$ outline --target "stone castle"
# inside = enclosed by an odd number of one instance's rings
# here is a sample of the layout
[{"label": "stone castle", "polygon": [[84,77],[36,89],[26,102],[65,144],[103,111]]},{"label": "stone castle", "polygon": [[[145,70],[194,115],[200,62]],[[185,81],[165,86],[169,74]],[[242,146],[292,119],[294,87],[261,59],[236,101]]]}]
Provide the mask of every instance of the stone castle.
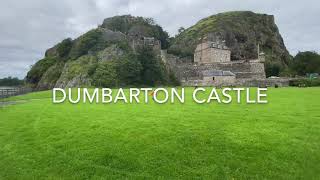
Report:
[{"label": "stone castle", "polygon": [[260,81],[266,79],[264,64],[264,53],[257,52],[257,59],[247,60],[241,60],[231,61],[231,50],[226,45],[224,41],[215,36],[200,38],[198,44],[195,50],[193,59],[188,58],[184,59],[178,58],[165,52],[162,52],[162,58],[165,62],[173,71],[183,86],[234,86],[249,85],[253,83],[252,81]]},{"label": "stone castle", "polygon": [[168,68],[174,73],[181,83],[182,86],[273,86],[276,84],[283,86],[287,86],[287,81],[267,79],[266,77],[264,64],[265,60],[264,54],[258,50],[256,59],[234,60],[231,61],[231,49],[227,47],[225,41],[216,36],[209,35],[206,37],[199,39],[199,43],[195,49],[193,58],[188,57],[182,58],[167,53],[167,50],[161,50],[161,42],[152,37],[132,37],[131,42],[131,47],[134,49],[140,46],[145,45],[153,47],[156,53],[161,56],[161,58]]}]

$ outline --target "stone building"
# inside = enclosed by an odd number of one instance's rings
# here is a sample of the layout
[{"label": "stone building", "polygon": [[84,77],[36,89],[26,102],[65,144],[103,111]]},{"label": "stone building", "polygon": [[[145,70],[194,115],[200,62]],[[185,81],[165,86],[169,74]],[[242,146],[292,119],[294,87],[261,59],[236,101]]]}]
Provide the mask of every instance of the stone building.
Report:
[{"label": "stone building", "polygon": [[264,53],[257,52],[257,59],[235,60],[231,60],[231,50],[226,46],[225,41],[211,33],[208,37],[200,39],[200,42],[195,49],[193,61],[183,60],[181,58],[162,52],[161,56],[164,61],[173,71],[183,86],[232,86],[251,85],[256,84],[257,86],[266,81],[264,62],[265,60]]},{"label": "stone building", "polygon": [[153,37],[148,37],[137,35],[130,35],[129,38],[130,46],[131,46],[133,50],[138,50],[136,49],[145,46],[151,47],[159,54],[160,54],[161,46],[161,42]]},{"label": "stone building", "polygon": [[201,72],[199,78],[195,79],[192,79],[182,80],[181,83],[186,86],[228,86],[226,85],[232,86],[236,81],[236,75],[229,71],[215,70],[205,70]]},{"label": "stone building", "polygon": [[231,60],[231,50],[226,46],[224,41],[220,41],[218,40],[214,42],[206,39],[205,39],[199,44],[198,44],[195,50],[194,55],[194,63],[201,64],[220,63],[226,62],[230,62]]}]

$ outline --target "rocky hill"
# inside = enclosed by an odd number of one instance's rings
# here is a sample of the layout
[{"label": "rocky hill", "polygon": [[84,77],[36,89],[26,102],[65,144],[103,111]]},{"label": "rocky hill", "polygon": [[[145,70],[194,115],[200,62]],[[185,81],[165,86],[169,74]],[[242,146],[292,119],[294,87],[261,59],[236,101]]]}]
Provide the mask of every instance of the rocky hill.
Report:
[{"label": "rocky hill", "polygon": [[117,16],[105,19],[102,25],[73,40],[71,39],[66,39],[46,51],[44,59],[37,62],[27,74],[26,81],[37,89],[49,89],[55,87],[60,87],[99,86],[109,87],[137,85],[146,85],[150,86],[173,83],[172,76],[164,66],[159,55],[157,55],[151,47],[143,47],[139,49],[133,49],[132,44],[132,39],[140,40],[144,37],[154,37],[161,42],[162,48],[168,48],[168,34],[158,25],[151,19],[140,17],[135,17],[128,15],[124,16]]},{"label": "rocky hill", "polygon": [[[49,89],[55,87],[63,87],[96,86],[113,87],[118,86],[145,85],[149,86],[174,84],[178,83],[174,75],[163,63],[160,58],[160,49],[168,49],[168,53],[181,57],[192,57],[195,48],[200,39],[209,33],[213,33],[219,35],[226,41],[226,45],[232,49],[232,60],[249,59],[254,59],[257,55],[257,43],[266,54],[266,67],[267,75],[279,75],[280,72],[284,72],[291,58],[285,46],[282,38],[274,21],[274,17],[270,15],[260,14],[246,12],[230,12],[214,15],[201,20],[193,26],[188,28],[169,41],[168,33],[166,32],[150,18],[136,17],[130,15],[118,16],[105,19],[101,25],[94,29],[73,40],[69,38],[64,40],[46,51],[44,58],[36,63],[28,73],[25,80],[34,87],[41,89]],[[147,47],[143,47],[138,49],[134,49],[135,45],[131,39],[136,39],[140,41],[145,37],[152,37],[160,42],[157,53],[153,48]]]},{"label": "rocky hill", "polygon": [[263,14],[258,14],[248,11],[237,11],[235,12],[228,12],[210,16],[199,21],[199,22],[183,31],[174,38],[168,52],[183,57],[188,56],[192,56],[196,46],[200,40],[202,38],[206,36],[210,33],[214,33],[219,35],[226,41],[226,45],[231,48],[232,54],[231,60],[252,59],[257,58],[257,45],[258,43],[266,55],[266,71],[267,75],[279,75],[279,72],[285,71],[291,58],[286,48],[277,26],[275,23],[274,16]]}]

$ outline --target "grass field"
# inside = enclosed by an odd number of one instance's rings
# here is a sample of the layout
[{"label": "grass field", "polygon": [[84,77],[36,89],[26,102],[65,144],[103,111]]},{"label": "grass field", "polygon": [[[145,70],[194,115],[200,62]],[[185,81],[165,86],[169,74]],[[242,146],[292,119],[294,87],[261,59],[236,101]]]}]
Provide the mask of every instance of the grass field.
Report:
[{"label": "grass field", "polygon": [[119,179],[191,179],[195,178],[210,179],[320,179],[320,88],[285,88],[268,90],[268,104],[218,104],[214,103],[200,105],[192,102],[191,97],[192,87],[187,92],[187,100],[185,104],[119,104],[51,104],[51,91],[41,92],[6,99],[10,101],[19,100],[17,104],[0,107],[0,179],[90,179],[110,178]]}]

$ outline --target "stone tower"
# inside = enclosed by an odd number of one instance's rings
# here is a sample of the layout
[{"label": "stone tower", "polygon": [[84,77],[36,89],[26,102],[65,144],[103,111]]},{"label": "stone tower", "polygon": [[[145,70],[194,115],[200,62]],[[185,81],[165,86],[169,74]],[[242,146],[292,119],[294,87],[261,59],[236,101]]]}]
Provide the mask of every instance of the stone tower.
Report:
[{"label": "stone tower", "polygon": [[194,53],[194,62],[198,64],[208,64],[217,63],[230,62],[231,60],[231,52],[229,48],[225,45],[225,41],[223,41],[218,38],[212,39],[213,38],[208,39],[208,37],[206,37],[201,39],[199,44],[198,44]]}]

